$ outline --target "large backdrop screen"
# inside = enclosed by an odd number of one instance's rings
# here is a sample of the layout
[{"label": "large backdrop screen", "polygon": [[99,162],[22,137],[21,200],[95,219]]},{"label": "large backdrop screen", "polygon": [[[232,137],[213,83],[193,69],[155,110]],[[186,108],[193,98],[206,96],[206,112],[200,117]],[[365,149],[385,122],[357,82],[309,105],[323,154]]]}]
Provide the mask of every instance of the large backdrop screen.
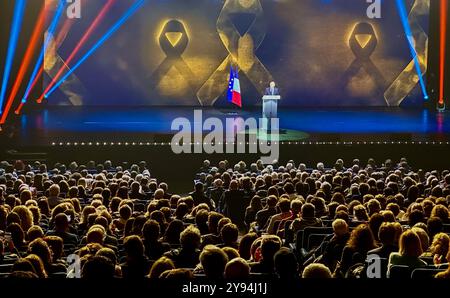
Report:
[{"label": "large backdrop screen", "polygon": [[[412,106],[422,104],[423,98],[407,37],[395,0],[373,1],[375,6],[368,10],[370,3],[365,0],[148,0],[137,13],[131,18],[73,73],[48,99],[50,104],[64,105],[209,106],[224,106],[228,104],[226,97],[231,64],[238,67],[244,107],[258,106],[262,94],[272,79],[277,83],[283,97],[281,106]],[[72,62],[66,65],[65,61],[106,4],[106,0],[81,1],[81,18],[71,21],[61,20],[56,38],[45,59],[46,85],[61,67],[70,68],[108,31],[136,0],[116,0]],[[404,0],[412,35],[411,39],[423,72],[426,72],[428,37],[429,0]],[[380,15],[376,15],[376,2],[381,4]],[[374,13],[375,18],[368,18],[367,11]]]}]

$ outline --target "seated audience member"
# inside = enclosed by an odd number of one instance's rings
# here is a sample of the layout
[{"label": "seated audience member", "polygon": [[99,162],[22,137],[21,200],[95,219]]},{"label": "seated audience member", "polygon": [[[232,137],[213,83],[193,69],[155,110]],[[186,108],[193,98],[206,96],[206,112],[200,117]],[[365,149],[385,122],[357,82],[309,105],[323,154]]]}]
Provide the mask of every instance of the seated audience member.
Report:
[{"label": "seated audience member", "polygon": [[266,205],[264,209],[261,210],[256,213],[256,221],[258,229],[263,230],[266,226],[266,225],[271,216],[275,215],[277,213],[276,206],[278,200],[276,196],[272,195],[267,198],[267,200]]},{"label": "seated audience member", "polygon": [[115,267],[111,260],[106,257],[102,256],[89,256],[86,261],[82,268],[81,277],[85,279],[97,279],[101,280],[114,278],[115,274]]},{"label": "seated audience member", "polygon": [[225,267],[225,278],[229,280],[244,280],[250,277],[250,267],[246,260],[245,260],[241,258],[234,258],[227,263]]},{"label": "seated audience member", "polygon": [[239,249],[238,247],[240,257],[248,261],[251,259],[251,247],[253,243],[258,237],[256,233],[249,233],[244,235],[241,239],[239,243]]},{"label": "seated audience member", "polygon": [[164,272],[160,275],[160,279],[167,279],[177,281],[184,281],[193,279],[194,277],[192,270],[191,270],[184,268],[178,268],[176,269],[168,270]]},{"label": "seated audience member", "polygon": [[222,243],[217,246],[222,247],[227,247],[238,248],[238,243],[239,231],[236,225],[235,224],[229,223],[222,227],[220,234],[222,241]]},{"label": "seated audience member", "polygon": [[120,265],[122,270],[122,274],[124,278],[131,279],[141,279],[145,277],[148,273],[150,269],[152,264],[147,257],[144,252],[144,245],[141,239],[137,235],[133,235],[125,238],[124,243],[123,243],[126,256],[126,259],[124,263]]},{"label": "seated audience member", "polygon": [[336,276],[345,277],[348,271],[353,265],[360,264],[364,264],[368,252],[376,247],[373,235],[368,225],[366,224],[361,224],[351,232],[350,237],[346,245],[343,250],[342,255],[339,266],[336,269],[335,274]]},{"label": "seated audience member", "polygon": [[262,200],[260,196],[256,195],[251,199],[249,206],[246,208],[245,215],[245,219],[244,219],[247,229],[250,229],[251,225],[256,219],[256,215],[259,211],[263,209]]},{"label": "seated audience member", "polygon": [[200,231],[192,225],[181,232],[180,236],[180,240],[181,248],[177,249],[173,249],[170,251],[165,253],[164,255],[173,261],[177,268],[195,268],[199,261],[200,250],[199,250],[201,238]]},{"label": "seated audience member", "polygon": [[260,248],[261,260],[250,264],[252,273],[259,273],[271,275],[275,273],[274,255],[281,247],[281,239],[277,236],[270,235],[263,236]]},{"label": "seated audience member", "polygon": [[[440,272],[435,275],[435,278],[442,279],[450,279],[450,266],[448,266],[446,270],[442,272]],[[450,263],[450,247],[446,257],[447,263]]]},{"label": "seated audience member", "polygon": [[161,257],[153,264],[151,268],[149,273],[148,278],[153,279],[158,279],[162,273],[168,270],[176,269],[175,268],[175,264],[169,258],[165,257]]},{"label": "seated audience member", "polygon": [[209,233],[205,235],[202,236],[202,247],[203,247],[210,244],[213,245],[217,245],[221,243],[220,230],[219,232],[218,227],[219,221],[225,217],[221,214],[217,212],[211,211],[213,212],[209,212],[207,226],[208,224],[208,229]]},{"label": "seated audience member", "polygon": [[49,236],[57,236],[63,239],[64,245],[70,245],[77,246],[78,244],[78,236],[69,232],[69,219],[67,215],[63,213],[59,213],[61,214],[56,215],[54,223],[55,227],[55,229],[47,232],[48,237]]},{"label": "seated audience member", "polygon": [[192,197],[195,206],[197,206],[201,204],[207,204],[210,209],[213,210],[215,209],[214,203],[210,198],[205,196],[204,189],[204,184],[198,181],[195,185],[195,190],[188,195]]},{"label": "seated audience member", "polygon": [[287,248],[283,247],[275,253],[274,258],[275,271],[278,277],[282,280],[295,280],[299,279],[298,264],[297,258],[293,252]]},{"label": "seated audience member", "polygon": [[440,265],[447,262],[446,258],[448,253],[450,244],[450,240],[448,235],[444,233],[439,233],[434,236],[432,243],[430,247],[430,251],[432,255],[433,259],[433,263],[436,265]]},{"label": "seated audience member", "polygon": [[147,220],[142,229],[143,241],[145,249],[145,253],[147,257],[151,260],[157,260],[166,252],[170,250],[170,244],[159,240],[160,236],[160,227],[158,223],[154,220]]},{"label": "seated audience member", "polygon": [[223,215],[231,219],[241,230],[245,230],[245,208],[249,205],[250,201],[242,189],[239,189],[239,182],[235,180],[232,180],[229,185],[229,189],[224,192],[222,200],[223,208]]},{"label": "seated audience member", "polygon": [[333,220],[332,226],[333,230],[333,234],[331,238],[325,246],[320,262],[324,264],[333,271],[336,267],[337,263],[341,260],[342,252],[348,241],[350,234],[348,224],[344,220],[340,219]]},{"label": "seated audience member", "polygon": [[223,279],[224,275],[225,267],[228,261],[228,257],[225,252],[216,246],[212,245],[207,245],[203,250],[200,255],[200,263],[206,278],[211,279]]},{"label": "seated audience member", "polygon": [[38,238],[31,242],[28,246],[28,253],[37,255],[42,260],[45,270],[49,275],[54,273],[61,272],[66,272],[66,266],[62,264],[53,262],[51,249],[47,243],[42,239]]},{"label": "seated audience member", "polygon": [[279,225],[282,220],[291,216],[291,212],[290,208],[291,202],[290,200],[285,198],[281,198],[278,202],[277,204],[277,208],[279,212],[270,218],[267,230],[268,235],[269,234],[275,234],[278,227],[275,226],[276,222]]},{"label": "seated audience member", "polygon": [[48,199],[48,204],[50,208],[51,209],[52,209],[61,203],[62,203],[63,199],[63,198],[60,197],[60,189],[59,185],[55,184],[53,184],[48,190],[49,194]]},{"label": "seated audience member", "polygon": [[378,234],[379,239],[381,244],[378,248],[373,249],[368,252],[368,255],[376,255],[382,258],[388,259],[391,253],[398,251],[398,242],[400,235],[402,232],[401,224],[397,223],[384,222],[380,227]]},{"label": "seated audience member", "polygon": [[318,263],[314,263],[309,265],[304,269],[304,270],[302,274],[302,278],[307,279],[323,279],[332,278],[332,275],[329,269],[329,268],[322,264]]},{"label": "seated audience member", "polygon": [[291,225],[291,229],[295,236],[297,232],[303,230],[307,227],[322,227],[323,225],[321,219],[316,217],[315,214],[315,209],[314,205],[309,203],[305,203],[302,207],[301,212],[301,216],[293,221]]},{"label": "seated audience member", "polygon": [[419,258],[423,251],[422,250],[420,239],[416,232],[410,230],[406,230],[401,234],[399,242],[399,251],[391,254],[389,258],[388,267],[388,277],[391,267],[395,265],[401,265],[408,266],[411,271],[416,268],[424,267],[428,264]]}]

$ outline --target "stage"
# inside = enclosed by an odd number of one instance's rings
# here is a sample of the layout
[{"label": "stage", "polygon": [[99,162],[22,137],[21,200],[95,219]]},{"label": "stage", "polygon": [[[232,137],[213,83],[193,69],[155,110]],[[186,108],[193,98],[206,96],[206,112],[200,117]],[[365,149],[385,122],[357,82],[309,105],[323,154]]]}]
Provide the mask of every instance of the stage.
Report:
[{"label": "stage", "polygon": [[[48,109],[31,111],[21,116],[14,125],[8,128],[10,141],[18,146],[48,146],[62,143],[66,143],[127,142],[153,143],[158,142],[169,142],[178,131],[170,129],[174,120],[181,117],[189,120],[193,126],[200,124],[194,117],[194,108],[152,107],[107,107],[53,107]],[[450,112],[439,113],[425,109],[376,108],[306,109],[285,109],[279,110],[280,128],[280,141],[291,142],[400,142],[450,142]],[[226,134],[226,119],[245,119],[254,118],[258,121],[261,117],[260,110],[219,109],[203,108],[201,122],[213,116],[223,122],[225,136]],[[229,136],[236,137],[237,133],[251,134],[246,127],[238,127]],[[203,131],[206,136],[209,131]]]}]

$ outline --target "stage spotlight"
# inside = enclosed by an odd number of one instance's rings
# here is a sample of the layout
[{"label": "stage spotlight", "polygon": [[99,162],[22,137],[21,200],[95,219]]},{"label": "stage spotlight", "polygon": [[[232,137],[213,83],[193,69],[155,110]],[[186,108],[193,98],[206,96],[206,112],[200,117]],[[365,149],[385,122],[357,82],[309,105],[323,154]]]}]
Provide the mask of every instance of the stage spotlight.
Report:
[{"label": "stage spotlight", "polygon": [[58,83],[54,85],[52,89],[43,97],[48,98],[65,80],[85,62],[91,55],[95,53],[98,48],[102,46],[126,21],[137,12],[138,9],[142,7],[146,0],[139,0],[132,5],[125,13],[103,37],[74,65],[59,81]]},{"label": "stage spotlight", "polygon": [[417,52],[416,53],[414,42],[414,38],[409,22],[408,17],[405,6],[403,0],[396,0],[397,7],[400,15],[401,20],[407,39],[409,47],[415,66],[419,79],[420,86],[422,90],[425,100],[428,100],[429,98],[426,88]]},{"label": "stage spotlight", "polygon": [[48,29],[46,39],[45,37],[44,45],[39,56],[31,77],[26,89],[24,97],[22,99],[22,103],[25,104],[32,90],[38,79],[43,72],[43,65],[41,68],[41,64],[43,63],[46,52],[52,37],[55,32],[61,16],[62,16],[66,4],[66,0],[60,0],[55,14]]},{"label": "stage spotlight", "polygon": [[[85,33],[76,46],[65,62],[68,67],[72,61],[78,53],[80,49],[84,46],[86,42],[104,18],[116,0],[109,0],[104,6]],[[42,95],[38,98],[37,102],[42,103],[44,96],[55,84],[63,73],[65,68],[62,67],[56,74],[51,82],[46,88]]]},{"label": "stage spotlight", "polygon": [[8,85],[9,77],[10,77],[16,49],[20,32],[24,14],[26,4],[26,0],[16,0],[14,9],[13,22],[11,27],[10,36],[7,53],[5,65],[4,72],[0,94],[0,114],[2,114],[2,109]]},{"label": "stage spotlight", "polygon": [[[29,66],[31,62],[36,48],[40,40],[43,29],[45,22],[45,6],[43,6],[38,17],[37,22],[24,57],[22,62],[16,79],[14,83],[9,97],[6,104],[4,111],[0,120],[0,124],[4,124],[8,115],[12,105],[18,93],[24,77]],[[15,114],[19,114],[23,104],[21,103],[19,107],[15,112]]]}]

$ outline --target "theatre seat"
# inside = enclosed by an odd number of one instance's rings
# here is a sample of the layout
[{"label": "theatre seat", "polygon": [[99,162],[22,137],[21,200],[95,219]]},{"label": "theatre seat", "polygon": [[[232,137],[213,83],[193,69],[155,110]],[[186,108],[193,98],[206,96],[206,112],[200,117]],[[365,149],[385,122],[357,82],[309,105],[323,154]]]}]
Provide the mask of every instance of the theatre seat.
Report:
[{"label": "theatre seat", "polygon": [[444,269],[428,268],[416,268],[418,269],[413,270],[411,276],[412,279],[432,279],[437,273],[445,271]]}]

